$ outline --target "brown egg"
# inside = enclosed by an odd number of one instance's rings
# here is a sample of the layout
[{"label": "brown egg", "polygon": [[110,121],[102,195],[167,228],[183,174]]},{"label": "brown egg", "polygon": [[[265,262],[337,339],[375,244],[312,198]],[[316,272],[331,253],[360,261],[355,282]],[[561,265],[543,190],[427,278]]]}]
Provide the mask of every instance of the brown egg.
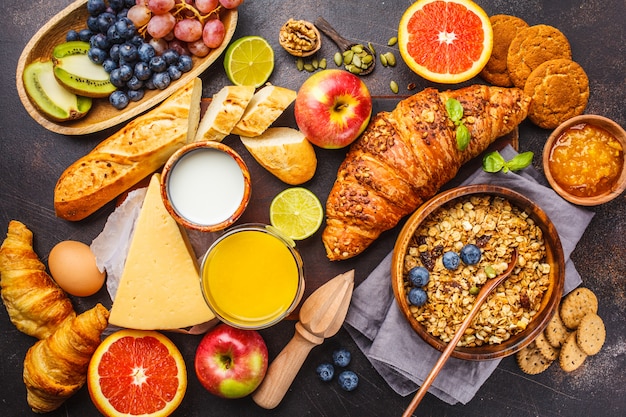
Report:
[{"label": "brown egg", "polygon": [[99,271],[96,265],[95,257],[89,246],[81,242],[68,240],[60,242],[54,246],[49,255],[48,262],[50,273],[53,278],[60,287],[69,294],[82,297],[92,295],[99,291],[103,284],[105,279],[105,273]]}]

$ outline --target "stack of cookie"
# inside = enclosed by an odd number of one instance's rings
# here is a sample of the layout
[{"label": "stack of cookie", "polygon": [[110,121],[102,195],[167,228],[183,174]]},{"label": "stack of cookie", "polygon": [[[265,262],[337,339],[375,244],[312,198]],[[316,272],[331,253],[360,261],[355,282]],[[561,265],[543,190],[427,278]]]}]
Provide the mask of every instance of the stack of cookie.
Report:
[{"label": "stack of cookie", "polygon": [[543,372],[558,358],[560,366],[564,371],[569,372],[579,368],[583,364],[587,357],[598,353],[605,342],[606,333],[604,324],[598,313],[598,303],[597,298],[593,292],[587,288],[579,287],[570,293],[562,300],[558,312],[554,315],[544,331],[532,342],[516,354],[517,362],[521,369],[526,373],[534,375]]},{"label": "stack of cookie", "polygon": [[589,84],[587,75],[581,66],[572,59],[571,47],[565,35],[555,27],[543,24],[531,26],[517,16],[501,15],[490,16],[493,30],[493,47],[491,56],[481,73],[482,78],[494,85],[505,87],[515,86],[521,89],[532,98],[528,116],[531,121],[542,128],[553,129],[563,122],[584,112],[589,98]]}]

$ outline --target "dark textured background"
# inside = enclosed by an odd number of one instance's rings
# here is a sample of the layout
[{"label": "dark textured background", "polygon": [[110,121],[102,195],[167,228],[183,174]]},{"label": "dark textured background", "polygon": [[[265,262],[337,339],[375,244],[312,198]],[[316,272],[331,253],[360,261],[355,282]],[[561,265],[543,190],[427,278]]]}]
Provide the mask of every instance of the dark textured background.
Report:
[{"label": "dark textured background", "polygon": [[[415,415],[454,416],[616,416],[625,414],[626,319],[625,195],[592,210],[597,213],[572,256],[585,284],[598,295],[600,313],[607,326],[607,339],[603,350],[570,375],[555,365],[537,377],[522,374],[512,357],[505,359],[468,405],[449,406],[428,394]],[[2,127],[0,131],[0,227],[3,237],[10,219],[22,220],[35,234],[35,250],[45,263],[50,249],[60,240],[73,239],[89,243],[101,231],[112,204],[82,222],[70,223],[53,216],[53,186],[64,169],[117,129],[81,137],[68,137],[49,132],[33,121],[21,105],[15,86],[15,68],[23,48],[40,26],[71,2],[65,0],[7,1],[3,3],[1,15],[0,75],[4,93],[0,99]],[[200,387],[193,371],[193,359],[199,336],[170,335],[186,358],[189,374],[188,392],[175,416],[229,415],[324,416],[377,416],[400,415],[411,399],[396,395],[374,370],[343,329],[337,335],[313,350],[280,406],[271,411],[262,410],[249,399],[230,401],[214,398]],[[561,29],[570,40],[574,58],[589,74],[591,92],[587,112],[608,116],[626,127],[626,38],[624,20],[626,9],[625,0],[531,1],[518,2],[495,0],[477,2],[491,15],[500,13],[517,15],[531,24],[549,24]],[[294,59],[282,50],[277,42],[279,27],[289,18],[313,20],[321,14],[342,34],[357,42],[372,42],[379,52],[387,50],[386,41],[396,35],[398,20],[411,1],[341,1],[303,0],[298,2],[247,0],[240,10],[240,18],[234,38],[257,33],[268,39],[276,51],[276,68],[269,82],[297,90],[308,74],[296,71]],[[33,415],[27,405],[21,376],[24,354],[35,340],[14,329],[4,308],[0,308],[0,415],[11,417]],[[311,283],[322,282],[347,269],[355,268],[357,285],[392,247],[398,229],[387,233],[357,260],[332,264],[323,258],[319,234],[299,245],[306,258],[320,260],[306,264]],[[317,364],[328,359],[334,347],[349,347],[354,356],[351,366],[361,377],[358,391],[346,394],[334,384],[322,384],[313,373]],[[405,86],[414,82],[418,90],[431,85],[408,70],[394,48],[399,63],[394,69],[380,66],[365,80],[374,97],[391,96],[389,82],[394,79],[401,87],[400,96],[409,94]],[[258,176],[253,193],[254,209],[245,215],[254,221],[267,221],[266,205],[282,185],[251,164]],[[318,152],[319,164],[317,176],[307,186],[325,199],[343,152]],[[537,169],[543,145],[550,132],[524,122],[520,127],[520,150],[534,150]],[[51,416],[98,416],[84,388]],[[286,321],[262,332],[273,358],[293,335],[293,321]],[[228,83],[220,60],[202,75],[205,97],[209,97]],[[111,305],[105,290],[93,297],[72,300],[77,310],[83,312],[99,300]],[[320,55],[331,61],[336,48],[326,37]],[[386,108],[394,100],[377,100],[377,109]],[[239,147],[233,137],[225,142]],[[464,84],[483,81],[476,79]]]}]

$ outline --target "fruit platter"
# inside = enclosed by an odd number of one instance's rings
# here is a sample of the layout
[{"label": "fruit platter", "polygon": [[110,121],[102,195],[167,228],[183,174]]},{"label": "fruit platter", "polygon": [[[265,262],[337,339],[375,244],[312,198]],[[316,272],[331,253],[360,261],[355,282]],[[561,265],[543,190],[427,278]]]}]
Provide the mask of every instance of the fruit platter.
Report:
[{"label": "fruit platter", "polygon": [[54,0],[43,5],[12,1],[6,4],[4,65],[13,76],[3,78],[3,139],[0,143],[0,349],[3,353],[0,414],[65,416],[336,415],[500,415],[620,416],[626,405],[619,389],[623,384],[624,265],[620,257],[626,242],[619,219],[625,216],[624,48],[623,3],[615,0],[603,5],[564,1],[551,6],[468,0],[430,0],[350,3],[235,0]]},{"label": "fruit platter", "polygon": [[[88,111],[79,111],[80,117],[66,115],[67,120],[62,120],[62,115],[51,119],[32,98],[26,85],[25,71],[31,63],[51,61],[55,48],[67,41],[68,32],[77,33],[88,28],[86,23],[91,14],[87,9],[87,0],[77,0],[66,7],[41,27],[24,48],[17,65],[16,74],[16,86],[23,105],[32,118],[47,129],[57,133],[69,135],[79,135],[98,132],[120,124],[146,111],[162,101],[180,86],[202,73],[218,59],[236,30],[238,15],[236,9],[223,9],[218,15],[223,24],[223,41],[198,55],[190,55],[192,59],[185,71],[177,74],[178,78],[174,79],[158,88],[146,89],[140,100],[127,102],[127,106],[121,109],[114,107],[107,99],[111,90],[115,90],[115,85],[101,94],[96,90],[103,87],[94,86],[91,94],[96,97],[90,105]],[[53,79],[42,82],[42,87],[54,83]],[[88,84],[95,85],[98,81],[86,79]],[[86,56],[86,50],[81,49],[79,55]],[[81,41],[90,41],[88,37]],[[105,39],[104,43],[110,42]]]}]

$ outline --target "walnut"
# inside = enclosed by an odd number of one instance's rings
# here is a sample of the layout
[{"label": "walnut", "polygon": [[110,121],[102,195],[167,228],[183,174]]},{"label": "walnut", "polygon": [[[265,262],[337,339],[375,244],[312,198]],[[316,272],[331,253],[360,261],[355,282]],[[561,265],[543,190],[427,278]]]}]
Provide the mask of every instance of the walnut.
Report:
[{"label": "walnut", "polygon": [[299,20],[289,19],[281,28],[279,34],[279,43],[284,49],[292,55],[300,57],[305,57],[311,55],[319,50],[321,46],[321,37],[316,27],[310,22],[303,20]]}]

